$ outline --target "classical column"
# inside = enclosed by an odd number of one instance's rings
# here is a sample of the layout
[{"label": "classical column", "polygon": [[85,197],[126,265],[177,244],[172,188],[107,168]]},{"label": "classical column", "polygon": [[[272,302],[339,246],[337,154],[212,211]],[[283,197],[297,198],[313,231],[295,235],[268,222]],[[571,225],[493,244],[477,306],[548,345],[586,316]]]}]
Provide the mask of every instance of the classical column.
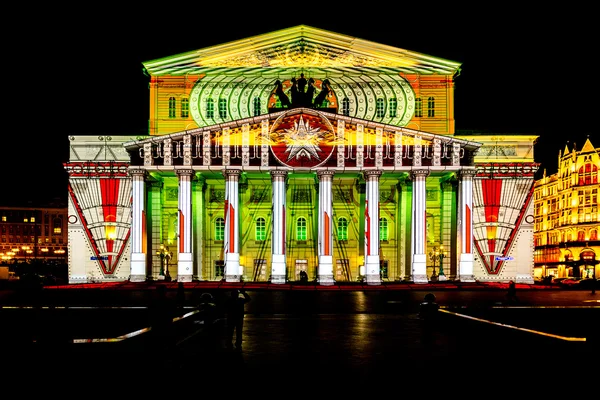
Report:
[{"label": "classical column", "polygon": [[366,182],[365,219],[365,275],[367,284],[376,285],[381,284],[379,247],[379,178],[382,174],[382,170],[368,170],[363,172]]},{"label": "classical column", "polygon": [[466,167],[459,171],[459,192],[458,231],[459,251],[458,280],[465,282],[475,282],[473,267],[474,269],[473,242],[473,178],[476,174],[476,169]]},{"label": "classical column", "polygon": [[335,172],[328,170],[319,170],[317,174],[319,181],[319,204],[318,227],[319,236],[318,239],[318,274],[319,284],[324,285],[331,285],[334,283],[333,272],[333,233],[332,208],[332,180]]},{"label": "classical column", "polygon": [[426,269],[427,264],[426,247],[426,179],[429,174],[429,169],[414,169],[411,173],[413,183],[412,210],[412,252],[412,274],[414,283],[428,283],[428,279]]},{"label": "classical column", "polygon": [[273,210],[272,215],[272,255],[271,278],[272,283],[282,284],[286,282],[286,251],[285,244],[286,238],[285,234],[286,222],[286,183],[287,171],[277,170],[270,171],[272,179],[272,206]]},{"label": "classical column", "polygon": [[241,170],[233,169],[228,169],[223,172],[226,178],[225,203],[225,231],[224,244],[225,266],[225,280],[228,282],[239,282],[241,277],[240,270],[239,235],[239,178],[241,174]]},{"label": "classical column", "polygon": [[205,201],[205,189],[206,191],[205,178],[199,175],[197,183],[193,187],[193,198],[192,203],[194,208],[193,215],[193,253],[194,261],[193,280],[199,281],[206,280],[203,274],[204,254],[203,247],[204,235],[202,227],[203,227],[206,216]]},{"label": "classical column", "polygon": [[146,227],[145,192],[146,188],[145,184],[146,170],[142,169],[130,169],[129,173],[132,177],[132,213],[131,236],[131,255],[130,278],[130,282],[144,282],[146,279],[146,267],[147,263],[146,246]]},{"label": "classical column", "polygon": [[147,253],[149,258],[152,260],[151,276],[152,280],[164,279],[164,276],[160,276],[161,270],[161,258],[155,255],[162,243],[161,231],[162,207],[162,197],[163,181],[152,181],[147,183],[148,189],[148,211],[147,219],[150,223],[147,226],[147,235],[151,235],[148,243],[152,246]]},{"label": "classical column", "polygon": [[179,179],[178,216],[178,257],[177,282],[191,282],[193,270],[192,251],[192,204],[191,200],[193,171],[188,169],[183,170],[176,170]]}]

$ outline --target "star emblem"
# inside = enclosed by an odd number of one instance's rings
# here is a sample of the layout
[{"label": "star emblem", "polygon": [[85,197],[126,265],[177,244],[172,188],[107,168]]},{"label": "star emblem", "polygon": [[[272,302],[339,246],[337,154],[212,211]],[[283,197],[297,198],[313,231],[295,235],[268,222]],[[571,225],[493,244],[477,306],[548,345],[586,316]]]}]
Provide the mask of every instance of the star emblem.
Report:
[{"label": "star emblem", "polygon": [[294,123],[294,129],[285,129],[287,134],[284,140],[286,144],[286,148],[285,153],[289,153],[287,160],[288,161],[294,158],[298,159],[302,157],[306,157],[310,160],[312,156],[319,161],[320,159],[318,152],[322,152],[318,145],[321,140],[320,133],[320,128],[311,128],[308,123],[305,123],[301,115],[299,120]]}]

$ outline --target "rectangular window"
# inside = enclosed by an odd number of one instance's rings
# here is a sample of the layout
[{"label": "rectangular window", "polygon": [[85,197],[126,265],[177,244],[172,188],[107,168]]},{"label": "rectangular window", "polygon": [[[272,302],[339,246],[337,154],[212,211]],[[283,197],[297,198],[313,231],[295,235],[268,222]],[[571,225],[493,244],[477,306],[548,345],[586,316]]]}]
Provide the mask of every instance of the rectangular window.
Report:
[{"label": "rectangular window", "polygon": [[175,97],[170,97],[169,100],[169,105],[168,110],[169,114],[169,118],[176,118],[176,101]]},{"label": "rectangular window", "polygon": [[218,100],[219,116],[222,119],[226,119],[227,117],[227,104],[226,99],[221,98]]},{"label": "rectangular window", "polygon": [[189,116],[189,99],[187,98],[183,98],[181,101],[181,118],[188,118]]},{"label": "rectangular window", "polygon": [[224,239],[225,227],[225,223],[224,218],[217,218],[215,221],[215,240],[219,241],[223,241]]}]

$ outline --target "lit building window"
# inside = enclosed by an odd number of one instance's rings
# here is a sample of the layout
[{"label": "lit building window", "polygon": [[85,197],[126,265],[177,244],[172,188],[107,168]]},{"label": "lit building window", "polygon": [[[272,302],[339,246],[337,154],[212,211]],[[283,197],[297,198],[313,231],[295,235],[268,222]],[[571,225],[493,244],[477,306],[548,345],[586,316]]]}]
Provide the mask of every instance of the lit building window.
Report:
[{"label": "lit building window", "polygon": [[389,240],[388,239],[388,220],[385,218],[380,218],[379,223],[380,240],[385,241]]},{"label": "lit building window", "polygon": [[307,223],[305,218],[304,217],[300,217],[297,221],[296,226],[296,236],[298,241],[306,241],[307,239]]},{"label": "lit building window", "polygon": [[255,232],[255,236],[257,241],[264,241],[266,238],[266,223],[265,218],[259,217],[261,218],[257,218],[256,223]]},{"label": "lit building window", "polygon": [[428,108],[427,113],[428,111],[428,117],[431,118],[435,117],[435,98],[433,97],[429,97],[427,106]]},{"label": "lit building window", "polygon": [[213,119],[214,117],[214,103],[213,99],[209,98],[207,98],[206,101],[206,118],[209,119]]},{"label": "lit building window", "polygon": [[384,101],[382,98],[378,98],[376,101],[376,117],[379,118],[383,118],[385,113],[385,110]]},{"label": "lit building window", "polygon": [[397,115],[397,99],[395,98],[391,98],[389,101],[389,115],[390,117],[395,118]]},{"label": "lit building window", "polygon": [[337,233],[338,239],[339,240],[348,240],[348,220],[343,217],[338,219]]},{"label": "lit building window", "polygon": [[253,100],[253,115],[256,116],[260,115],[261,111],[261,101],[259,97],[255,97]]},{"label": "lit building window", "polygon": [[415,114],[414,116],[418,118],[422,117],[422,99],[420,98],[416,98],[415,101]]},{"label": "lit building window", "polygon": [[169,114],[169,118],[176,118],[176,101],[175,97],[170,97],[169,100],[169,105],[168,110]]},{"label": "lit building window", "polygon": [[224,218],[220,217],[215,220],[215,240],[221,241],[224,240],[225,226],[225,222]]},{"label": "lit building window", "polygon": [[227,117],[227,104],[226,99],[221,98],[218,100],[219,114],[219,118],[224,119],[228,118]]},{"label": "lit building window", "polygon": [[182,98],[181,101],[181,118],[188,118],[189,116],[189,99],[187,98]]}]

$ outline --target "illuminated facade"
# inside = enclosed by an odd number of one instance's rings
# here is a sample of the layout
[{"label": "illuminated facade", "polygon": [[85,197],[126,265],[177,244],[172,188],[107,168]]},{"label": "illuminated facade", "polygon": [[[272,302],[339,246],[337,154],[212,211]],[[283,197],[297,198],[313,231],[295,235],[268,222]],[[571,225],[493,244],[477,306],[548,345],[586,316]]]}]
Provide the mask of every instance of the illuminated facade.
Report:
[{"label": "illuminated facade", "polygon": [[18,262],[25,262],[35,259],[65,264],[67,255],[67,205],[52,205],[48,204],[40,207],[0,207],[0,263],[7,264]]},{"label": "illuminated facade", "polygon": [[69,205],[70,283],[86,282],[90,279],[143,281],[164,279],[167,274],[178,281],[207,280],[285,282],[298,280],[301,271],[320,284],[359,280],[376,285],[384,281],[489,280],[533,282],[533,225],[526,216],[532,214],[533,176],[538,167],[533,161],[534,135],[456,135],[454,116],[454,80],[461,68],[458,63],[301,25],[235,42],[143,63],[150,80],[150,114],[148,137],[70,136],[71,158],[65,166],[69,174]]},{"label": "illuminated facade", "polygon": [[564,152],[559,154],[558,172],[552,175],[544,176],[535,183],[535,237],[535,278],[541,278],[549,276],[560,277],[594,277],[598,277],[600,268],[595,268],[598,262],[596,255],[600,249],[600,242],[598,235],[600,228],[600,220],[598,210],[598,191],[600,187],[598,180],[598,169],[600,158],[597,150],[588,138],[581,149],[565,147]]}]

